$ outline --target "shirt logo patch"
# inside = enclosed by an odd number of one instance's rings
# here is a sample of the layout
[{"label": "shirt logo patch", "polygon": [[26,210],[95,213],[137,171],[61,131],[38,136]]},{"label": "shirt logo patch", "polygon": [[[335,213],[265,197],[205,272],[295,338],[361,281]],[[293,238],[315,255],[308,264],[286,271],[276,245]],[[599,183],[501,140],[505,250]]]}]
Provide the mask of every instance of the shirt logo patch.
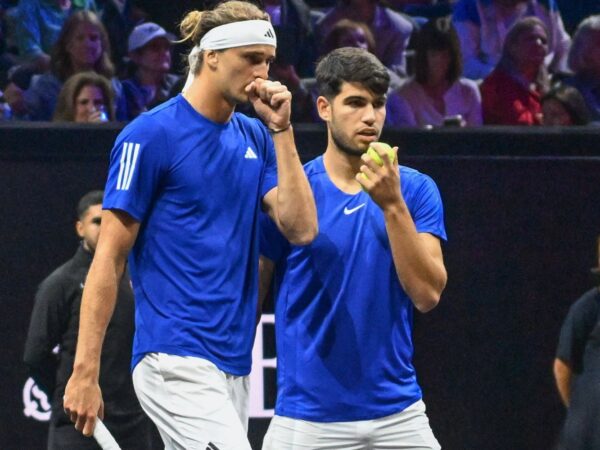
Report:
[{"label": "shirt logo patch", "polygon": [[244,159],[257,159],[257,156],[253,149],[250,147],[248,147],[244,157],[246,158]]},{"label": "shirt logo patch", "polygon": [[366,205],[366,203],[364,203],[352,208],[345,207],[344,210],[344,214],[346,215],[350,215],[357,211]]},{"label": "shirt logo patch", "polygon": [[140,147],[139,143],[124,142],[123,146],[120,163],[116,190],[129,190],[130,186],[136,166]]}]

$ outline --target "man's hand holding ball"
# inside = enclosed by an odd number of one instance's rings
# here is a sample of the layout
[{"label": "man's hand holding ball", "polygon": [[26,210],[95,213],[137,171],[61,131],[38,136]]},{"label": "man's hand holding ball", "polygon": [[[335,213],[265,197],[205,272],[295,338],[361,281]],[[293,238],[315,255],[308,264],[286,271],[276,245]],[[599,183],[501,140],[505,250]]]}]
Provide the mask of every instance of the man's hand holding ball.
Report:
[{"label": "man's hand holding ball", "polygon": [[362,187],[382,209],[401,200],[398,164],[397,163],[397,148],[381,142],[373,142],[365,153],[361,157],[363,164],[360,168],[360,172],[357,174],[356,179]]}]

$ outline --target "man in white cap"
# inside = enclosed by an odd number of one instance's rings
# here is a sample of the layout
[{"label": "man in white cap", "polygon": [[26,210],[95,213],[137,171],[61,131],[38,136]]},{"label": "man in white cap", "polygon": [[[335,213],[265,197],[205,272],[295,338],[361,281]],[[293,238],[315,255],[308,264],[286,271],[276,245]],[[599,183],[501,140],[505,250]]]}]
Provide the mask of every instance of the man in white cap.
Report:
[{"label": "man in white cap", "polygon": [[129,58],[132,64],[132,76],[123,81],[123,96],[125,100],[125,114],[127,121],[132,120],[140,114],[155,107],[170,98],[173,86],[179,81],[180,77],[170,72],[172,59],[171,48],[173,37],[157,24],[149,22],[136,26],[128,38],[128,46]]},{"label": "man in white cap", "polygon": [[[248,2],[232,1],[219,4],[214,10],[188,13],[181,26],[184,37],[196,44],[190,58],[190,82],[185,93],[138,117],[121,132],[112,152],[99,241],[83,294],[79,335],[73,374],[66,387],[64,405],[77,429],[90,436],[103,407],[98,378],[102,340],[115,303],[115,289],[128,257],[136,304],[136,328],[132,362],[134,386],[142,407],[156,424],[168,449],[250,450],[247,434],[248,379],[254,335],[258,285],[258,216],[262,207],[286,238],[298,245],[310,243],[318,231],[314,200],[296,150],[290,121],[291,95],[285,86],[267,80],[269,65],[275,56],[276,38],[266,13]],[[250,100],[261,120],[251,119],[235,111],[236,104]]]}]

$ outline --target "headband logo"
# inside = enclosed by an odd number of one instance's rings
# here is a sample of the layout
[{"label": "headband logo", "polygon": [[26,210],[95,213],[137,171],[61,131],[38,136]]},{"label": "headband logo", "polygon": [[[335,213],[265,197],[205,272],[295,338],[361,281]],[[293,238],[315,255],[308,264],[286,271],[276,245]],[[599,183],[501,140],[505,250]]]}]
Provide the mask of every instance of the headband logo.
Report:
[{"label": "headband logo", "polygon": [[272,29],[268,29],[264,36],[265,37],[271,38],[275,38],[275,37],[272,31],[270,30]]}]

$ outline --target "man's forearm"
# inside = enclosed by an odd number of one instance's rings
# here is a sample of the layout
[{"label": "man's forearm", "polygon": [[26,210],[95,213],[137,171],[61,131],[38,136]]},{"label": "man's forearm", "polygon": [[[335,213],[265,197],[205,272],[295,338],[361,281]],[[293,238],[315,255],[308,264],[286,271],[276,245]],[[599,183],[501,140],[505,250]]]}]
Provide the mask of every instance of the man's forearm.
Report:
[{"label": "man's forearm", "polygon": [[116,302],[118,285],[124,269],[124,261],[119,263],[111,263],[96,257],[93,262],[85,284],[81,305],[79,331],[77,349],[74,364],[74,374],[91,377],[97,379],[99,374],[101,349],[108,324],[113,313]]},{"label": "man's forearm", "polygon": [[273,135],[277,158],[278,174],[277,199],[276,198],[277,223],[281,231],[290,242],[297,245],[304,245],[311,242],[317,234],[318,229],[316,208],[312,192],[296,150],[293,133],[291,127],[287,130]]},{"label": "man's forearm", "polygon": [[554,362],[554,374],[557,387],[560,396],[563,403],[565,407],[568,407],[570,403],[570,388],[572,376],[572,371],[570,367],[560,359],[556,358]]},{"label": "man's forearm", "polygon": [[417,231],[406,205],[402,203],[384,211],[385,222],[393,259],[399,280],[403,288],[419,311],[426,312],[434,308],[439,300],[446,283],[447,277],[441,254],[437,255],[432,254],[421,236]]}]

